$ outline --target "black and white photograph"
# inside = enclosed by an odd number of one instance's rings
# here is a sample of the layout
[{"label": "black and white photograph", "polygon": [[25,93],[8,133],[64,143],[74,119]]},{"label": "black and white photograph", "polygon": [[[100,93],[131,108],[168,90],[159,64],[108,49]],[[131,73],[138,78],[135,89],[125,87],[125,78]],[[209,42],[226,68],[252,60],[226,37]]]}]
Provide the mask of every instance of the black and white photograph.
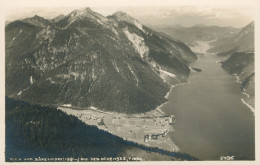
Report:
[{"label": "black and white photograph", "polygon": [[216,161],[220,164],[229,161],[243,162],[247,164],[257,164],[257,107],[257,73],[257,51],[258,42],[257,30],[259,3],[253,0],[223,1],[184,1],[138,1],[118,0],[56,1],[44,0],[1,1],[1,60],[2,64],[1,69],[1,142],[1,163],[56,162],[139,162],[162,161],[162,163],[210,161]]}]

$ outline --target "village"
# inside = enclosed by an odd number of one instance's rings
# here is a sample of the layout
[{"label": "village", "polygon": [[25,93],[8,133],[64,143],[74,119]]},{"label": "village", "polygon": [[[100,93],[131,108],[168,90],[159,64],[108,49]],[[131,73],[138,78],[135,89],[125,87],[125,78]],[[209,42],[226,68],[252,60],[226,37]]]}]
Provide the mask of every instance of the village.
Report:
[{"label": "village", "polygon": [[164,115],[164,113],[157,109],[150,111],[146,113],[138,114],[133,114],[129,115],[127,114],[101,111],[94,107],[90,107],[87,109],[81,110],[73,109],[67,106],[62,106],[58,107],[58,109],[70,115],[76,116],[80,120],[84,122],[85,124],[95,126],[110,133],[120,137],[125,140],[134,142],[143,145],[150,147],[155,147],[169,151],[178,151],[178,147],[173,143],[167,135],[167,134],[174,129],[170,126],[176,122],[174,115],[168,116]]}]

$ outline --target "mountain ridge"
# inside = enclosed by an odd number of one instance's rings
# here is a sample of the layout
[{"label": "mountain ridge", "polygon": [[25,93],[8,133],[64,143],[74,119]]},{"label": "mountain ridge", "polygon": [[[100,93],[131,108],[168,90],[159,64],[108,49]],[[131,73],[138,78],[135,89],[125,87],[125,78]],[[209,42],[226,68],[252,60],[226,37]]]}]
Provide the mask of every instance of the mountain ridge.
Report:
[{"label": "mountain ridge", "polygon": [[[13,98],[19,99],[33,103],[61,105],[64,104],[70,104],[76,107],[80,108],[92,106],[111,111],[130,113],[142,112],[152,110],[167,100],[164,97],[170,88],[170,84],[175,84],[186,80],[190,72],[188,63],[197,59],[196,55],[184,44],[164,37],[154,31],[143,25],[141,30],[139,24],[133,23],[102,16],[88,8],[80,10],[75,10],[57,22],[48,24],[35,24],[39,22],[27,21],[22,27],[13,22],[6,26],[6,69],[6,95]],[[40,22],[47,22],[43,20]]]},{"label": "mountain ridge", "polygon": [[219,55],[225,57],[225,56],[229,57],[232,53],[239,52],[247,52],[254,51],[254,21],[252,21],[244,27],[242,28],[237,32],[230,36],[225,37],[218,40],[212,43],[213,48],[208,51],[210,52],[215,52]]},{"label": "mountain ridge", "polygon": [[230,38],[227,39],[227,41],[234,41],[229,43],[225,42],[224,41],[225,47],[222,46],[223,44],[216,48],[220,49],[218,55],[222,57],[223,58],[222,67],[228,71],[231,74],[236,76],[238,80],[241,84],[241,89],[243,93],[246,97],[242,99],[244,101],[252,107],[254,108],[255,100],[255,63],[254,40],[254,22],[251,22],[243,28],[236,34]]},{"label": "mountain ridge", "polygon": [[229,36],[238,31],[239,29],[231,27],[223,27],[217,26],[211,25],[213,26],[201,25],[195,25],[190,27],[176,26],[153,26],[151,27],[160,32],[162,32],[172,37],[181,41],[190,46],[192,46],[196,45],[196,41],[210,41],[215,40],[219,38],[221,38],[225,36]]}]

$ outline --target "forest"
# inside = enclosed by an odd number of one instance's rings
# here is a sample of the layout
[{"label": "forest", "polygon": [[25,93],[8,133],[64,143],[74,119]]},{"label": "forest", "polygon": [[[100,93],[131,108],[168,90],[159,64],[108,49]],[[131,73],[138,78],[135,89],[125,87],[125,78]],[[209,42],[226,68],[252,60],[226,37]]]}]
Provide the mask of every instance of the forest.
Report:
[{"label": "forest", "polygon": [[83,158],[89,158],[93,157],[98,158],[106,157],[135,156],[133,155],[125,155],[125,151],[130,148],[135,148],[146,151],[147,154],[154,152],[172,157],[174,159],[187,160],[196,159],[185,154],[168,152],[155,148],[150,148],[136,144],[132,142],[125,141],[121,138],[99,129],[93,126],[88,126],[74,116],[68,115],[54,107],[49,107],[38,105],[32,105],[26,102],[14,100],[7,97],[6,98],[6,154],[5,152],[6,161],[14,161],[15,158],[21,158],[15,161],[26,161],[26,158],[58,158],[62,157]]}]

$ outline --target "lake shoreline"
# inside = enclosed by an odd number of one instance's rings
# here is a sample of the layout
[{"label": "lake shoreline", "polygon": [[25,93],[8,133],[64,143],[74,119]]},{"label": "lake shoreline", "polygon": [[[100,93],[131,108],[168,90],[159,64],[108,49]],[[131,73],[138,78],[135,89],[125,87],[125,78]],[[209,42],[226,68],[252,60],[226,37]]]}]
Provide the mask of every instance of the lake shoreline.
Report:
[{"label": "lake shoreline", "polygon": [[[241,99],[242,103],[246,105],[250,110],[253,114],[254,116],[255,114],[255,107],[252,105],[251,105],[249,101],[246,100],[248,99],[242,98]],[[241,93],[247,98],[250,99],[251,98],[249,94],[242,90],[241,89]],[[241,84],[242,84],[242,83],[240,79],[237,75],[231,75],[235,77],[237,81],[235,81]]]},{"label": "lake shoreline", "polygon": [[[251,148],[254,141],[251,141],[254,126],[253,128],[248,125],[254,124],[252,115],[247,106],[243,106],[241,99],[242,93],[234,77],[226,72],[216,61],[219,57],[208,55],[200,55],[198,61],[192,64],[195,67],[201,68],[203,72],[193,72],[189,78],[189,83],[185,83],[185,85],[173,89],[169,95],[169,101],[159,108],[166,114],[174,114],[177,120],[176,125],[173,126],[175,130],[171,137],[175,143],[180,149],[180,151],[184,152],[203,160],[219,160],[219,152],[226,153],[235,151],[233,148],[237,148],[236,152],[247,155],[250,160],[254,156],[249,154],[254,150],[246,151],[244,147],[248,145],[241,142],[246,140],[250,142],[248,147]],[[249,137],[239,137],[242,130]],[[240,146],[232,140],[234,138],[238,140],[241,139]],[[229,130],[233,128],[237,136],[234,136]],[[225,143],[228,140],[230,144],[221,145],[221,143]],[[233,154],[239,159],[243,159],[236,154]],[[224,128],[225,132],[217,133]],[[225,101],[229,99],[230,104]],[[222,138],[217,137],[224,134]],[[201,130],[207,130],[207,133]]]}]

